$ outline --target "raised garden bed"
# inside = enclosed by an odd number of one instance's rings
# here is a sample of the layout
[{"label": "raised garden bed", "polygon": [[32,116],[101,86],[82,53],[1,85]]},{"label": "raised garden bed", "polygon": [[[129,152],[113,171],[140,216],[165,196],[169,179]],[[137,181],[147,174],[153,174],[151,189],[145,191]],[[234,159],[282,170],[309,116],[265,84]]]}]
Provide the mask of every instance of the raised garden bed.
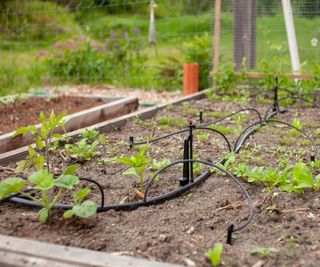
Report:
[{"label": "raised garden bed", "polygon": [[65,111],[69,114],[66,118],[65,131],[70,132],[79,129],[129,113],[138,109],[138,99],[135,97],[122,98],[118,97],[111,97],[99,95],[68,96],[62,95],[61,96],[41,97],[37,96],[24,99],[16,99],[13,103],[1,104],[0,107],[1,132],[0,139],[0,154],[28,145],[32,142],[32,136],[30,136],[12,138],[14,133],[18,128],[34,124],[36,124],[41,110],[48,116],[53,111],[57,114]]},{"label": "raised garden bed", "polygon": [[[298,184],[291,188],[299,194],[277,184],[272,184],[273,178],[282,175],[286,167],[293,166],[296,173],[299,168],[296,163],[300,161],[308,165],[314,176],[319,173],[319,162],[310,163],[310,159],[318,156],[314,143],[319,143],[319,129],[318,108],[309,103],[301,102],[294,103],[284,114],[275,108],[275,117],[271,117],[272,110],[264,117],[265,112],[272,103],[260,104],[254,101],[246,104],[238,104],[230,101],[204,99],[192,101],[176,106],[168,105],[166,109],[155,108],[135,114],[148,119],[142,120],[134,116],[125,124],[129,116],[108,124],[104,123],[97,125],[101,132],[106,132],[105,142],[98,144],[99,155],[89,162],[71,157],[62,150],[55,152],[52,159],[52,171],[58,175],[71,163],[80,165],[77,176],[92,179],[100,184],[105,196],[104,206],[98,209],[98,215],[86,220],[74,219],[67,220],[62,218],[63,210],[56,209],[47,223],[39,225],[35,209],[3,202],[0,207],[1,220],[0,225],[0,233],[71,246],[138,256],[162,261],[189,265],[193,262],[199,266],[211,266],[203,254],[217,242],[226,242],[227,229],[233,224],[236,230],[248,222],[251,223],[233,235],[232,246],[224,244],[222,261],[225,266],[251,266],[255,264],[262,266],[316,266],[320,259],[319,249],[320,243],[317,233],[320,217],[320,201],[316,187]],[[216,171],[208,177],[208,166],[193,164],[195,181],[202,180],[195,187],[181,195],[158,205],[142,206],[144,201],[138,199],[133,190],[140,188],[139,179],[123,174],[128,168],[123,164],[113,162],[115,157],[135,155],[140,146],[136,143],[186,129],[183,133],[159,140],[150,144],[144,158],[150,158],[154,164],[162,162],[166,158],[172,162],[183,159],[184,149],[184,142],[189,136],[189,118],[193,117],[193,157],[206,162],[221,163],[239,178],[243,178],[241,182],[252,198],[255,215],[252,221],[248,220],[251,211],[245,196],[235,182],[228,176]],[[180,187],[183,174],[183,164],[178,164],[164,170],[148,191],[148,199],[156,198],[188,186]],[[15,167],[15,161],[25,153],[21,151],[20,156],[12,155],[2,159],[1,180],[13,174],[12,171]],[[88,184],[93,193],[89,197],[100,204],[101,195],[94,185]],[[113,211],[122,205],[132,209],[131,202],[142,203],[138,209],[131,211]],[[146,182],[156,171],[148,166],[144,174]],[[215,132],[196,128],[201,124],[203,126],[214,125]],[[236,150],[237,154],[229,154],[228,142],[217,131],[223,133],[230,144],[231,150]],[[243,111],[219,122],[216,121],[239,110]],[[61,203],[68,206],[69,200],[65,195]],[[289,167],[288,179],[296,176]],[[252,124],[255,131],[243,131]],[[78,142],[81,137],[73,136],[73,143]],[[271,175],[261,180],[261,173],[267,174]],[[200,123],[199,112],[203,112]],[[238,136],[249,136],[246,140]],[[302,129],[302,133],[294,128]]]}]

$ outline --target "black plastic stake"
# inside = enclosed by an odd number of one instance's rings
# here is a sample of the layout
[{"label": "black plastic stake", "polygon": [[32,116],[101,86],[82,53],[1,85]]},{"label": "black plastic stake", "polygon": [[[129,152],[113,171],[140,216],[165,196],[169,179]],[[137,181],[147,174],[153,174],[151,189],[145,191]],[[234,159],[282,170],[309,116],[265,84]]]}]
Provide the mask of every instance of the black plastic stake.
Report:
[{"label": "black plastic stake", "polygon": [[[189,121],[189,130],[190,130],[188,139],[189,141],[189,159],[193,160],[193,129],[195,128],[195,124],[194,126],[191,118]],[[194,162],[190,161],[190,182],[192,183],[194,182],[193,167],[193,163]]]},{"label": "black plastic stake", "polygon": [[234,225],[233,224],[229,226],[227,230],[227,244],[232,245],[232,234],[234,229]]},{"label": "black plastic stake", "polygon": [[[189,162],[184,162],[183,165],[183,176],[184,177],[180,178],[180,186],[184,186],[188,184],[189,184],[190,176],[189,166]],[[183,158],[184,160],[188,160],[189,158],[189,142],[188,140],[184,140],[184,153]]]},{"label": "black plastic stake", "polygon": [[131,136],[129,138],[129,144],[131,150],[133,148],[134,138],[135,137]]},{"label": "black plastic stake", "polygon": [[199,116],[199,122],[202,123],[203,121],[203,113],[204,112],[200,111]]},{"label": "black plastic stake", "polygon": [[278,95],[278,77],[275,78],[276,84],[274,88],[273,87],[274,93],[274,101],[273,108],[273,112],[279,111]]}]

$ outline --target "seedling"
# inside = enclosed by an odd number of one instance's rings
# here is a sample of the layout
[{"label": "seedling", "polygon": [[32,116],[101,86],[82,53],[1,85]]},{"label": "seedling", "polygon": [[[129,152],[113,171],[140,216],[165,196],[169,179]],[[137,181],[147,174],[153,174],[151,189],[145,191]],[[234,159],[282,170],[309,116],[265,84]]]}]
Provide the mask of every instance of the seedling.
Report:
[{"label": "seedling", "polygon": [[[57,116],[52,110],[50,117],[47,118],[43,112],[40,113],[39,118],[40,123],[42,124],[39,130],[33,125],[28,126],[20,128],[15,132],[14,137],[22,134],[24,136],[29,133],[35,136],[35,140],[36,148],[40,153],[44,148],[45,152],[45,156],[46,166],[50,173],[50,149],[52,145],[51,142],[53,138],[61,139],[62,135],[56,132],[57,128],[64,127],[64,116],[67,114],[64,112]],[[19,170],[24,170],[34,165],[36,166],[38,170],[42,168],[44,163],[44,159],[43,156],[37,156],[37,151],[30,147],[29,148],[29,157],[27,157],[25,161],[20,162],[19,166]]]},{"label": "seedling", "polygon": [[82,139],[74,144],[66,144],[64,150],[65,153],[72,158],[79,159],[77,160],[83,161],[87,161],[91,160],[100,153],[97,150],[97,145],[98,147],[99,142],[98,140],[94,141],[90,144],[89,142],[88,144],[86,139]]},{"label": "seedling", "polygon": [[257,255],[261,255],[263,257],[268,257],[272,255],[274,253],[280,252],[279,251],[279,250],[273,247],[254,247],[250,250],[250,254]]},{"label": "seedling", "polygon": [[220,132],[225,135],[228,135],[233,133],[233,128],[224,126],[222,125],[211,125],[213,126],[209,126],[209,128],[214,129]]},{"label": "seedling", "polygon": [[223,244],[221,243],[216,243],[213,249],[209,250],[205,253],[205,255],[210,261],[213,267],[218,266],[221,262],[221,256],[223,248]]},{"label": "seedling", "polygon": [[[0,200],[14,193],[18,193],[35,202],[42,207],[38,214],[39,221],[42,223],[46,222],[51,211],[60,198],[61,194],[64,190],[69,191],[74,196],[74,205],[72,211],[74,215],[84,218],[86,218],[95,214],[97,209],[96,203],[92,201],[86,201],[82,202],[86,196],[91,192],[88,188],[83,188],[76,192],[75,192],[74,188],[80,181],[78,177],[74,175],[77,167],[71,164],[59,178],[55,179],[52,173],[49,172],[48,169],[43,169],[35,172],[28,176],[28,180],[26,181],[19,177],[11,177],[4,180],[0,183]],[[37,191],[40,196],[36,197],[38,194],[32,194],[22,189],[30,187],[34,190]],[[57,193],[53,193],[54,189],[57,189]],[[67,212],[71,215],[71,210]]]},{"label": "seedling", "polygon": [[128,166],[129,168],[122,174],[127,175],[133,175],[138,177],[139,179],[140,187],[140,191],[144,193],[144,174],[143,174],[147,167],[150,161],[150,158],[146,155],[145,155],[149,147],[149,145],[148,144],[140,147],[137,153],[130,157],[121,157],[116,159],[117,162],[122,163]]}]

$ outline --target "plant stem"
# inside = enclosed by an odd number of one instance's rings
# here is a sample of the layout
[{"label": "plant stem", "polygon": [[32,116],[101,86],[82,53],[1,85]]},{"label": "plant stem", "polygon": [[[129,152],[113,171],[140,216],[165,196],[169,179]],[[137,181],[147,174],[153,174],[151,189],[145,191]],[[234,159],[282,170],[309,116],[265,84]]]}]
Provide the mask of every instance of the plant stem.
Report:
[{"label": "plant stem", "polygon": [[53,201],[49,207],[50,207],[51,210],[55,205],[59,199],[62,192],[62,188],[59,188],[58,192],[54,199],[53,200]]},{"label": "plant stem", "polygon": [[43,207],[44,206],[45,206],[43,202],[40,201],[31,195],[22,191],[18,191],[18,193],[32,200]]}]

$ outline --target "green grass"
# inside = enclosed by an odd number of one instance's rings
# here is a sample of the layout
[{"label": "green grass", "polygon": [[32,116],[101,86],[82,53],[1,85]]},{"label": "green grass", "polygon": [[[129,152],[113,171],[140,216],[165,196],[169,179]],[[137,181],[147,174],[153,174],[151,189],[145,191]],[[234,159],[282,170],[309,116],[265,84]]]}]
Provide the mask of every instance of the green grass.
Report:
[{"label": "green grass", "polygon": [[[53,84],[60,83],[59,79],[48,76],[48,70],[36,57],[38,51],[47,49],[57,40],[64,40],[73,36],[87,35],[94,39],[104,42],[106,38],[110,38],[110,31],[122,32],[126,31],[130,32],[134,28],[138,28],[142,31],[139,37],[143,40],[147,57],[147,70],[144,74],[114,82],[115,86],[126,87],[153,88],[168,89],[168,85],[172,89],[180,89],[181,81],[173,81],[171,86],[164,82],[158,76],[158,65],[169,56],[184,61],[183,43],[192,40],[195,35],[200,35],[206,32],[210,32],[212,20],[212,16],[209,12],[197,16],[185,15],[179,16],[177,11],[167,10],[160,0],[156,13],[157,45],[156,50],[148,45],[148,30],[149,24],[148,7],[143,4],[139,12],[132,15],[128,12],[116,15],[105,12],[104,8],[72,13],[64,8],[48,2],[33,1],[26,9],[32,15],[8,27],[12,32],[0,35],[0,95],[27,91],[32,88],[38,88],[45,84]],[[290,72],[290,63],[285,26],[282,14],[273,16],[257,18],[257,63],[266,58],[270,64],[284,72]],[[315,60],[319,61],[320,51],[318,47],[311,47],[310,41],[314,37],[320,38],[318,29],[320,24],[320,18],[309,19],[295,16],[295,22],[301,62]],[[221,59],[221,64],[232,62],[233,48],[233,19],[231,13],[223,13],[221,24],[221,43],[220,47]],[[30,30],[27,35],[15,35],[13,29],[17,26]],[[8,18],[0,17],[0,23],[8,23]],[[212,61],[208,57],[208,62]]]}]

